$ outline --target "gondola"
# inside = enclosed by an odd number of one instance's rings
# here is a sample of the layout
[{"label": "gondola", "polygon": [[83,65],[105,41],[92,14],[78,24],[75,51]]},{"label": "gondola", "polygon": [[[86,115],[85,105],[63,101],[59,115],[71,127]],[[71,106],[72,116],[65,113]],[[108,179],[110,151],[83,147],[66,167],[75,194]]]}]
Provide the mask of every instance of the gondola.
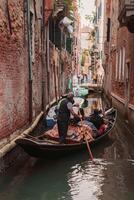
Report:
[{"label": "gondola", "polygon": [[[75,143],[71,142],[64,144],[59,144],[59,142],[54,140],[53,138],[53,140],[43,137],[45,138],[41,139],[38,137],[34,137],[30,135],[18,140],[17,138],[16,143],[23,148],[25,152],[26,152],[31,156],[41,158],[55,158],[61,156],[68,155],[66,154],[71,154],[75,152],[81,151],[87,148],[87,145],[85,141],[83,142]],[[117,115],[117,111],[115,108],[111,108],[106,114],[106,118],[108,125],[108,126],[104,134],[89,142],[90,147],[97,144],[98,143],[108,136],[111,131],[113,128],[116,122]]]}]

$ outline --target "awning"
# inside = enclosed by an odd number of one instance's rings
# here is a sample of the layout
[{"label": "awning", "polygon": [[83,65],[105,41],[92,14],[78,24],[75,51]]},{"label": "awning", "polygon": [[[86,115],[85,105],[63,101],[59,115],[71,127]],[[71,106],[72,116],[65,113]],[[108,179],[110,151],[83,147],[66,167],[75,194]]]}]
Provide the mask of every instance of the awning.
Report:
[{"label": "awning", "polygon": [[63,25],[67,27],[73,23],[73,21],[67,17],[65,17],[60,21],[60,25]]},{"label": "awning", "polygon": [[65,17],[60,21],[59,26],[62,32],[66,33],[64,34],[68,34],[72,35],[73,33],[73,26],[71,24],[74,22],[72,20],[67,17]]}]

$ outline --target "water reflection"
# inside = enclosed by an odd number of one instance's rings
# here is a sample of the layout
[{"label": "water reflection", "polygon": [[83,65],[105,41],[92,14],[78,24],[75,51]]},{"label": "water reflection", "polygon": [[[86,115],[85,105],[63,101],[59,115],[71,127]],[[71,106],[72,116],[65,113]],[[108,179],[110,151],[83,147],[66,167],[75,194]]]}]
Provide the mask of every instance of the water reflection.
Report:
[{"label": "water reflection", "polygon": [[[48,161],[47,163],[35,162],[33,166],[27,163],[21,170],[16,173],[15,171],[8,175],[7,177],[0,181],[0,188],[0,199],[3,200],[19,200],[17,199],[24,200],[30,199],[34,200],[37,199],[42,200],[42,199],[46,200],[75,199],[82,199],[84,200],[92,198],[93,200],[97,199],[97,195],[101,195],[101,186],[103,183],[104,176],[103,171],[105,167],[100,161],[100,165],[93,165],[88,159],[87,155],[82,154],[78,156],[80,157],[75,157],[74,160],[70,158],[66,159],[62,159],[53,163],[52,161]],[[33,161],[29,161],[30,163]]]},{"label": "water reflection", "polygon": [[35,159],[31,159],[26,163],[24,167],[19,169],[16,174],[16,170],[4,177],[0,179],[0,199],[3,200],[37,200],[35,199],[44,200],[87,200],[91,199],[96,200],[107,199],[111,200],[118,199],[127,200],[129,195],[130,200],[132,199],[133,190],[134,176],[134,161],[132,160],[125,161],[119,160],[116,162],[114,162],[102,159],[97,159],[95,160],[97,164],[92,164],[88,157],[86,153],[82,153],[73,157],[68,157],[63,159],[52,161],[43,162]]},{"label": "water reflection", "polygon": [[101,110],[99,109],[103,110],[104,108],[103,109],[102,99],[100,95],[98,96],[93,95],[91,96],[86,96],[85,99],[88,103],[87,102],[87,106],[85,106],[84,110],[85,116],[89,116],[92,112],[93,113],[94,108],[95,109],[97,109]]},{"label": "water reflection", "polygon": [[96,200],[102,193],[101,187],[103,184],[104,179],[104,175],[103,171],[105,167],[104,166],[100,164],[98,165],[94,165],[90,162],[89,161],[87,162],[82,163],[82,165],[75,165],[73,168],[72,173],[71,171],[68,175],[68,183],[70,186],[70,196],[72,196],[72,199],[76,199],[74,200],[81,199],[87,200],[91,199]]},{"label": "water reflection", "polygon": [[[89,156],[87,151],[83,152],[60,159],[51,161],[46,160],[42,161],[35,159],[31,158],[21,167],[15,167],[3,177],[0,177],[0,200],[118,200],[134,200],[134,153],[133,146],[134,146],[132,137],[129,137],[125,129],[120,122],[117,122],[116,128],[112,131],[110,135],[92,149],[96,164],[94,164],[90,161]],[[92,102],[94,106],[94,102],[97,97],[88,98],[88,107],[91,108]],[[103,101],[102,103],[100,97],[99,97],[97,108],[104,108]]]},{"label": "water reflection", "polygon": [[0,179],[0,199],[3,200],[53,200],[108,200],[113,200],[117,199],[126,200],[132,200],[134,194],[133,190],[134,176],[134,161],[132,160],[125,161],[119,160],[116,162],[114,162],[102,159],[95,159],[96,163],[95,165],[89,160],[87,155],[85,153],[72,157],[68,157],[65,159],[55,160],[55,162],[51,161],[44,162],[30,159],[25,165],[25,166],[16,172],[16,170],[12,171],[12,173]]}]

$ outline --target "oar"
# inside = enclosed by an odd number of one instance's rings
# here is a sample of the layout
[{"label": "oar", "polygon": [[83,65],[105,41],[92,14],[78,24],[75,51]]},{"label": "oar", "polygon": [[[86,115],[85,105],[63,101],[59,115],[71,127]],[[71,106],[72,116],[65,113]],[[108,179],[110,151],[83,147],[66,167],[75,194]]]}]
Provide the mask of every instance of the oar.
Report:
[{"label": "oar", "polygon": [[[84,135],[87,147],[90,157],[93,163],[96,163],[94,161],[93,154],[92,154],[90,146],[85,133],[83,131],[83,135]],[[80,117],[81,123],[82,126],[83,124],[83,122],[81,117]],[[79,114],[81,116],[80,111]]]},{"label": "oar", "polygon": [[85,139],[88,150],[90,157],[93,163],[94,163],[94,160],[93,155],[91,151],[91,149],[89,145],[89,143],[85,134],[84,135]]}]

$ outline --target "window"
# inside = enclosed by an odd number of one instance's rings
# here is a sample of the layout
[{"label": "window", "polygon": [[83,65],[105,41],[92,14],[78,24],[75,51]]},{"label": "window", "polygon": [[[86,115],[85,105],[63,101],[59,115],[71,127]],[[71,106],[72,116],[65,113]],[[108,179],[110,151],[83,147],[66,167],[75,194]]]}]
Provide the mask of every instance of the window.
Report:
[{"label": "window", "polygon": [[124,78],[125,73],[124,75],[125,69],[125,47],[123,47],[122,50],[122,80],[124,80],[125,76]]},{"label": "window", "polygon": [[121,47],[123,48],[120,48],[119,52],[116,53],[116,63],[115,76],[116,80],[120,81],[124,81],[124,77],[125,77],[124,73],[125,69],[125,47]]},{"label": "window", "polygon": [[119,77],[119,82],[121,79],[121,75],[122,71],[121,73],[122,63],[122,49],[120,49],[119,54],[119,74],[118,72],[119,76],[118,79]]},{"label": "window", "polygon": [[111,20],[112,19],[108,18],[107,23],[107,42],[111,41],[110,40],[110,36],[111,32],[110,34],[111,28]]},{"label": "window", "polygon": [[115,75],[116,81],[118,78],[118,62],[119,64],[118,56],[118,52],[116,52],[116,64]]}]

